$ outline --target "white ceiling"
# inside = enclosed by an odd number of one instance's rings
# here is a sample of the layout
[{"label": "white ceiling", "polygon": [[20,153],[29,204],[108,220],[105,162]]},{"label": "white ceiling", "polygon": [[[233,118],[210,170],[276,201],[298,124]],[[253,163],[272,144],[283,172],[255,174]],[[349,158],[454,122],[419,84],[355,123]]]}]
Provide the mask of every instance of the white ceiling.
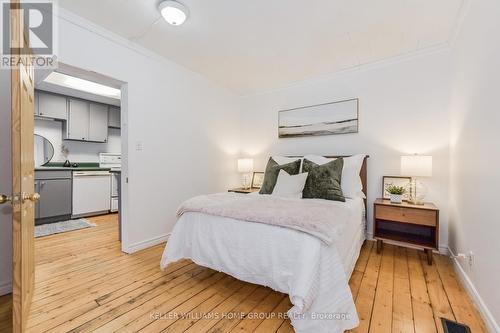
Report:
[{"label": "white ceiling", "polygon": [[238,0],[179,0],[190,8],[190,16],[185,25],[174,27],[161,20],[157,7],[159,0],[60,0],[59,4],[64,8],[184,66],[238,93],[247,94],[274,89],[292,83],[339,71],[345,69],[446,43],[454,31],[463,0]]}]

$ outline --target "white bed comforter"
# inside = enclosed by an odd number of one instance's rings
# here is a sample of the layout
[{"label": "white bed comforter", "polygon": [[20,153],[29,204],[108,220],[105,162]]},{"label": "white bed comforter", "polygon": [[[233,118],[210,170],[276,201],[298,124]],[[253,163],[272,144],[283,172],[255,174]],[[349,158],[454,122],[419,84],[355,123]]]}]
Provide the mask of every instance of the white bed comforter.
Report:
[{"label": "white bed comforter", "polygon": [[344,229],[348,219],[349,210],[345,209],[345,205],[334,205],[328,200],[295,199],[264,195],[245,195],[234,193],[215,193],[217,194],[201,195],[185,201],[178,210],[177,215],[179,217],[188,212],[196,212],[250,222],[257,222],[302,231],[318,238],[329,245],[338,237],[340,231]]},{"label": "white bed comforter", "polygon": [[[306,233],[291,229],[260,223],[249,222],[196,212],[186,212],[179,219],[171,235],[161,261],[161,266],[164,270],[168,264],[184,258],[190,259],[200,265],[224,272],[244,281],[266,286],[278,291],[289,294],[293,307],[287,312],[296,332],[318,333],[325,332],[339,332],[356,327],[359,321],[348,283],[348,277],[337,248],[338,239],[328,245],[318,238]],[[361,208],[352,208],[359,205],[359,201],[349,200],[345,203],[331,201],[331,206],[344,207],[350,213],[346,214],[346,221],[339,221],[339,225],[358,220],[361,213]],[[342,237],[342,230],[338,230],[338,237]]]}]

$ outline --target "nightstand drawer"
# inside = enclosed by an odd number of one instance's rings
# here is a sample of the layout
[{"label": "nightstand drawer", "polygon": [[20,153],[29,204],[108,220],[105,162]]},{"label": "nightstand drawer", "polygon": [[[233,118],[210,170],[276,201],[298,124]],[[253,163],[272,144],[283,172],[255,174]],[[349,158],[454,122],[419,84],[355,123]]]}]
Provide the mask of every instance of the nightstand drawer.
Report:
[{"label": "nightstand drawer", "polygon": [[375,218],[378,219],[393,221],[416,224],[430,226],[436,226],[437,220],[437,211],[419,209],[407,208],[402,207],[386,206],[379,205],[376,207]]}]

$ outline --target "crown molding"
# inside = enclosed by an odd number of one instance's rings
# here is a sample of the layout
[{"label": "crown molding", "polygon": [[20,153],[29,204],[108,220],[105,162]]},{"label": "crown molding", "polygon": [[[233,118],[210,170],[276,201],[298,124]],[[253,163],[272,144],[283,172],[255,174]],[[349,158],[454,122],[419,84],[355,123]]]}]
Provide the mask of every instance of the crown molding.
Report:
[{"label": "crown molding", "polygon": [[432,46],[412,51],[394,56],[371,62],[369,62],[350,67],[326,74],[312,77],[308,79],[300,80],[271,89],[260,92],[246,94],[242,94],[239,96],[245,98],[276,93],[293,88],[321,84],[345,75],[364,72],[393,65],[429,55],[442,53],[451,51],[450,45],[448,41]]},{"label": "crown molding", "polygon": [[450,48],[454,48],[455,45],[460,35],[461,30],[465,20],[470,10],[471,5],[472,1],[470,0],[463,0],[455,21],[455,24],[453,28],[448,42]]},{"label": "crown molding", "polygon": [[237,94],[232,90],[219,84],[200,73],[175,62],[130,40],[110,31],[99,25],[74,13],[62,8],[59,6],[57,10],[54,14],[59,18],[82,29],[95,34],[109,41],[134,52],[149,59],[171,67],[176,67],[195,76],[213,86],[229,94],[236,96]]},{"label": "crown molding", "polygon": [[461,28],[470,8],[471,0],[463,0],[462,4],[457,15],[453,29],[448,40],[442,43],[375,61],[361,64],[325,74],[312,76],[302,80],[298,80],[266,90],[259,91],[248,93],[239,92],[222,85],[200,73],[190,69],[169,59],[134,42],[104,28],[63,8],[58,8],[56,15],[60,18],[83,29],[88,31],[150,59],[164,64],[170,66],[174,65],[202,79],[212,85],[234,96],[245,98],[275,93],[285,90],[298,87],[320,84],[344,75],[372,70],[411,60],[420,57],[438,53],[450,51],[453,47],[460,33]]}]

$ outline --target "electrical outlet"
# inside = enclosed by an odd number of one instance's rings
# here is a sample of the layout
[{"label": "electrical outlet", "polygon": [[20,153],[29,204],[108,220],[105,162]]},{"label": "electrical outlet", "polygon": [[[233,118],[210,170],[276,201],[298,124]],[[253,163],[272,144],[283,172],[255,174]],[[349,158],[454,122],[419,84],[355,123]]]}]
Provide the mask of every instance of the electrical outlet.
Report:
[{"label": "electrical outlet", "polygon": [[469,251],[467,258],[468,256],[468,263],[470,268],[472,268],[474,264],[475,255],[474,254],[472,251]]}]

